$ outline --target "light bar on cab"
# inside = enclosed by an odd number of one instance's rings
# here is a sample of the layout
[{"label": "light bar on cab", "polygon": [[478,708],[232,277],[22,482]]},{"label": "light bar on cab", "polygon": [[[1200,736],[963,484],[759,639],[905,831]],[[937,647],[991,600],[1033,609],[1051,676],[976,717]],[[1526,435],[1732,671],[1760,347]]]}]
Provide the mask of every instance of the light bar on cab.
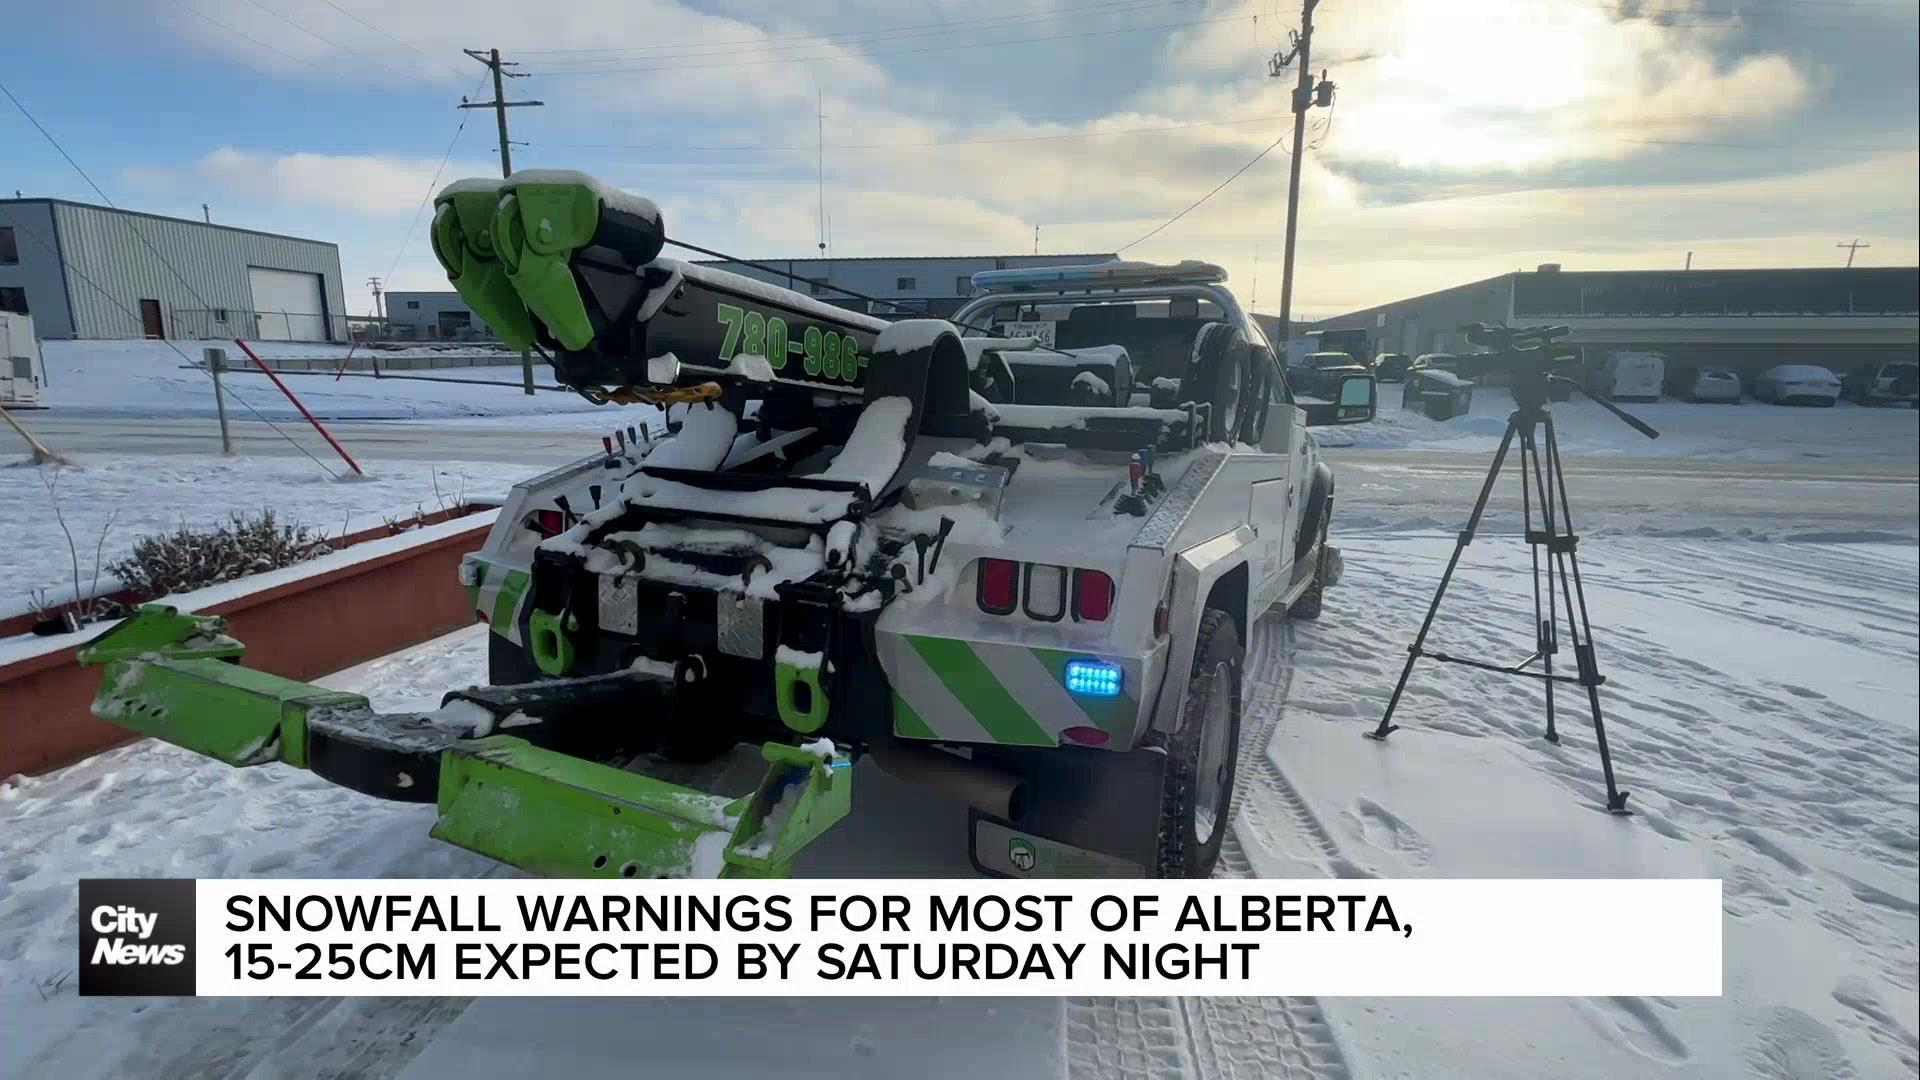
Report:
[{"label": "light bar on cab", "polygon": [[1185,260],[1175,265],[1125,261],[1112,261],[1100,264],[983,271],[972,275],[971,284],[976,289],[991,292],[1027,291],[1079,287],[1119,287],[1185,283],[1221,284],[1227,280],[1227,273],[1217,265],[1194,260]]}]

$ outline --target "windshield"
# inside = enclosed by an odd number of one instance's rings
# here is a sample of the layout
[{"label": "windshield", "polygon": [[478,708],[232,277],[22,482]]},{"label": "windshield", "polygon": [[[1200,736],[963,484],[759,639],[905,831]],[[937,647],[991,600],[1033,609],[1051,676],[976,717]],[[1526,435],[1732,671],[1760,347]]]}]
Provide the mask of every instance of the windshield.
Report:
[{"label": "windshield", "polygon": [[[1067,350],[1117,345],[1127,350],[1137,385],[1149,385],[1154,378],[1182,378],[1202,329],[1214,323],[1235,321],[1235,315],[1215,300],[1190,294],[1161,297],[1077,299],[1038,297],[1031,300],[1011,298],[988,307],[971,306],[957,315],[974,328],[962,333],[973,334],[985,330],[1016,337],[1036,337],[1055,348]],[[1266,348],[1265,336],[1252,344]]]}]

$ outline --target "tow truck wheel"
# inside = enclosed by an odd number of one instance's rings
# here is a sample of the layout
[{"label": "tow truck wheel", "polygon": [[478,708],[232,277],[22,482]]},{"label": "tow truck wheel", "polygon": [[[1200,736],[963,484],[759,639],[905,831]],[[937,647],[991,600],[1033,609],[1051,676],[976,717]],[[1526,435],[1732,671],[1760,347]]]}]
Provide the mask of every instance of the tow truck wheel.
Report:
[{"label": "tow truck wheel", "polygon": [[1210,608],[1202,612],[1181,728],[1166,744],[1167,755],[1156,876],[1164,878],[1207,878],[1213,870],[1227,829],[1237,757],[1240,720],[1240,686],[1243,650],[1233,617],[1223,610]]},{"label": "tow truck wheel", "polygon": [[1290,618],[1312,621],[1318,618],[1321,612],[1324,587],[1328,569],[1327,538],[1331,506],[1321,516],[1318,543],[1314,553],[1315,564],[1312,580],[1305,591],[1289,607],[1287,613]]}]

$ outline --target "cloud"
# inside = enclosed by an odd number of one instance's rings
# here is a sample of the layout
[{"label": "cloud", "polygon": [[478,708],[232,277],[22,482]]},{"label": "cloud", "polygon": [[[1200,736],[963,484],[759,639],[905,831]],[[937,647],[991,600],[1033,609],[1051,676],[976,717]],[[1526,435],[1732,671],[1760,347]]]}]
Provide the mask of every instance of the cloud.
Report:
[{"label": "cloud", "polygon": [[[709,0],[581,0],[560,14],[514,0],[421,0],[375,12],[371,0],[339,0],[381,32],[325,6],[296,7],[287,0],[193,0],[193,5],[278,51],[266,51],[181,14],[178,32],[277,78],[304,72],[281,55],[389,81],[412,79],[423,97],[466,92],[482,73],[457,47],[498,40],[532,77],[508,89],[549,105],[514,116],[520,164],[583,168],[661,201],[672,229],[720,249],[767,257],[812,255],[818,226],[814,139],[823,133],[825,194],[836,253],[847,255],[1028,251],[1037,223],[1045,250],[1112,250],[1167,220],[1288,130],[1291,78],[1269,78],[1266,63],[1296,16],[1230,0],[1067,17],[1093,0],[982,8],[957,0],[874,0],[857,9]],[[1820,141],[1843,122],[1852,141],[1912,145],[1911,55],[1856,71],[1860,34],[1782,39],[1757,18],[1625,14],[1617,0],[1376,0],[1320,7],[1312,62],[1340,85],[1334,110],[1314,110],[1304,166],[1299,305],[1336,311],[1538,262],[1657,264],[1690,247],[1731,260],[1813,261],[1812,232],[1874,233],[1875,253],[1895,254],[1915,232],[1913,156],[1896,154],[1836,172]],[[222,147],[142,178],[157,189],[170,182],[319,218],[339,234],[347,261],[388,262],[394,222],[419,204],[451,122],[436,110],[430,130],[411,142],[390,134],[365,153],[320,153],[291,140],[275,150]],[[1223,261],[1250,296],[1253,255],[1260,252],[1263,308],[1276,297],[1289,145],[1130,255]],[[1809,125],[1810,105],[1891,81],[1905,96]],[[908,30],[933,23],[1027,19],[1035,11],[1064,17],[1026,28],[1045,41],[991,46],[1021,31]],[[398,273],[437,276],[416,235]],[[1100,36],[1096,32],[1177,18],[1186,30]],[[1872,41],[1911,32],[1911,18],[1868,25]],[[449,167],[447,177],[493,171],[485,157]],[[473,158],[489,124],[475,122],[460,154]],[[1803,153],[1765,150],[1792,141]]]},{"label": "cloud", "polygon": [[290,206],[323,208],[375,215],[411,215],[419,206],[438,172],[442,183],[460,176],[490,174],[491,165],[450,163],[443,173],[440,161],[377,155],[336,155],[312,153],[267,154],[224,147],[207,153],[190,167],[191,175],[229,196]]},{"label": "cloud", "polygon": [[[1812,77],[1781,53],[1740,54],[1728,46],[1738,27],[1732,22],[1667,22],[1654,18],[1623,17],[1611,0],[1571,0],[1551,5],[1532,0],[1459,0],[1449,4],[1398,0],[1359,9],[1324,8],[1314,36],[1316,75],[1325,66],[1336,85],[1337,136],[1328,151],[1339,159],[1458,174],[1525,171],[1571,161],[1616,159],[1642,153],[1647,139],[1683,140],[1786,117],[1808,100]],[[1250,88],[1252,64],[1272,50],[1255,37],[1216,24],[1199,28],[1173,41],[1167,67],[1176,79],[1145,91],[1148,100],[1195,107],[1212,97],[1219,105]],[[1187,76],[1238,70],[1241,76],[1190,80]]]}]

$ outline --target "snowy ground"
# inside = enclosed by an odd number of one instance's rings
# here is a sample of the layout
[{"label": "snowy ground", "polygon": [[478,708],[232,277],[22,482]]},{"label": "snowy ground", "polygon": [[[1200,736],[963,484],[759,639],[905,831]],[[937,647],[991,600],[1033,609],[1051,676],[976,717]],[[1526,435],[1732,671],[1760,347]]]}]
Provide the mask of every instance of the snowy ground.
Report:
[{"label": "snowy ground", "polygon": [[[86,874],[430,876],[496,873],[487,862],[425,839],[432,811],[371,803],[279,766],[236,772],[153,743],[119,750],[48,777],[12,780],[0,793],[0,1075],[275,1075],[353,1070],[372,1075],[511,1077],[564,1060],[572,1077],[625,1075],[662,1042],[707,1076],[758,1075],[766,1062],[717,1032],[767,1024],[808,1034],[782,1047],[794,1075],[974,1074],[986,1042],[1032,1050],[1021,1067],[996,1054],[993,1071],[1006,1076],[1909,1076],[1916,1066],[1916,753],[1920,569],[1911,546],[1618,538],[1583,553],[1599,632],[1615,761],[1640,813],[1623,821],[1598,812],[1597,762],[1585,726],[1563,712],[1560,747],[1542,741],[1534,686],[1437,664],[1418,669],[1389,745],[1365,741],[1451,541],[1445,534],[1370,531],[1342,535],[1349,575],[1316,625],[1263,621],[1253,635],[1240,806],[1222,872],[1259,875],[1552,876],[1702,874],[1724,879],[1727,899],[1727,996],[1719,1000],[1082,1000],[978,1005],[890,1004],[884,1014],[854,1002],[483,1002],[83,1001],[73,996],[73,879]],[[927,836],[961,837],[958,812],[864,773],[856,818],[813,865],[815,873],[956,873]],[[1495,657],[1524,653],[1528,604],[1520,545],[1489,536],[1472,548],[1434,641]],[[328,680],[372,692],[386,708],[417,705],[482,672],[481,637],[472,630]],[[612,1030],[601,1042],[571,1039],[565,1031]]]},{"label": "snowy ground", "polygon": [[[1740,404],[1692,404],[1670,399],[1647,403],[1624,403],[1622,407],[1661,433],[1657,441],[1646,438],[1582,395],[1553,405],[1552,411],[1562,451],[1578,457],[1664,457],[1737,462],[1773,462],[1803,460],[1914,461],[1920,456],[1920,413],[1906,408],[1862,407],[1845,401],[1829,408],[1783,406],[1747,401]],[[1490,452],[1497,447],[1513,404],[1510,392],[1500,387],[1476,390],[1470,414],[1442,422],[1400,408],[1401,385],[1382,385],[1376,422],[1323,431],[1322,445],[1383,449],[1414,448]]]},{"label": "snowy ground", "polygon": [[305,525],[314,533],[335,536],[476,498],[504,496],[514,483],[541,470],[538,466],[465,462],[383,462],[366,477],[330,477],[306,458],[134,458],[90,455],[77,457],[74,467],[0,467],[0,543],[0,614],[21,610],[34,590],[72,591],[76,557],[82,589],[92,588],[96,551],[103,566],[128,553],[139,537],[168,531],[184,523],[207,528],[225,523],[228,514],[272,508],[281,523]]},{"label": "snowy ground", "polygon": [[[182,353],[197,361],[206,345],[220,343],[178,342],[178,352],[165,341],[82,341],[43,342],[48,383],[46,412],[32,415],[143,417],[215,417],[216,411],[211,379],[204,371],[188,367]],[[528,397],[521,390],[519,369],[489,366],[406,373],[472,381],[474,385],[395,378],[334,377],[323,374],[283,375],[283,379],[316,415],[324,419],[394,419],[536,415],[589,411],[598,408],[570,392],[544,391]],[[237,420],[264,416],[276,421],[301,421],[297,411],[262,373],[229,344],[229,416]],[[268,342],[254,345],[263,358],[297,357],[303,359],[345,357],[347,347]],[[551,372],[542,365],[536,370],[536,382],[551,385]],[[439,351],[421,348],[387,355],[431,355]]]}]

